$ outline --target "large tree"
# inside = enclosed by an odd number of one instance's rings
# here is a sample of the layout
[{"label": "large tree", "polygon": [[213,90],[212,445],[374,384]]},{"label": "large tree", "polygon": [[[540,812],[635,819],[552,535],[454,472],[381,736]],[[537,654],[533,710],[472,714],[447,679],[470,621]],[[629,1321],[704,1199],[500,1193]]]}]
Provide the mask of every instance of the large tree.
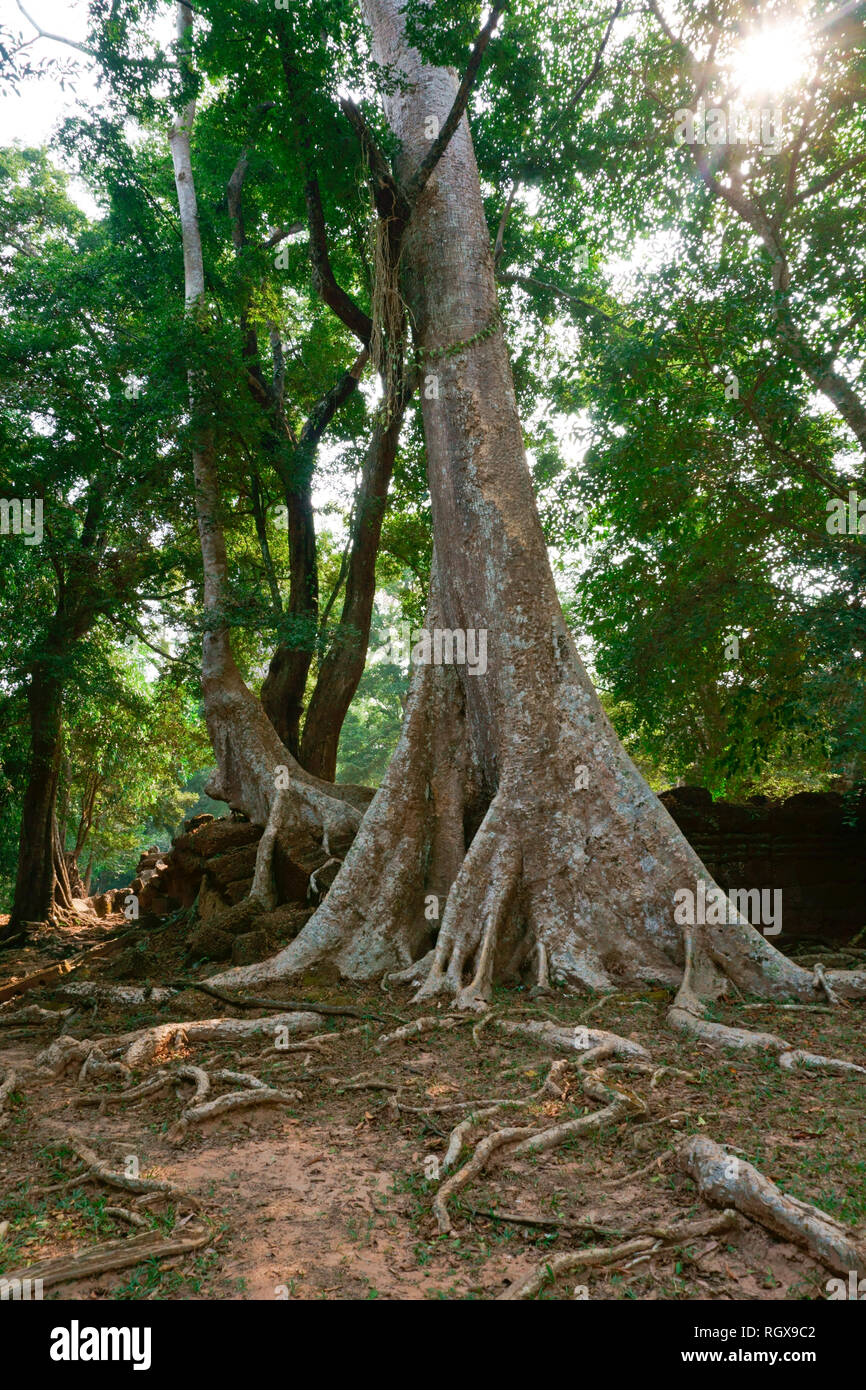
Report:
[{"label": "large tree", "polygon": [[[437,388],[423,394],[423,416],[436,548],[427,629],[487,631],[488,665],[483,676],[467,666],[417,665],[400,741],[391,766],[328,897],[297,938],[273,960],[221,976],[234,984],[288,976],[327,961],[347,976],[365,978],[405,965],[424,995],[446,992],[466,1006],[484,1005],[495,979],[531,961],[539,985],[553,980],[596,989],[626,978],[663,980],[680,986],[673,1022],[702,1031],[720,1028],[701,1020],[704,1004],[719,992],[726,976],[750,992],[811,999],[820,987],[811,974],[789,961],[742,918],[683,929],[674,916],[675,894],[711,877],[626,755],[599,703],[560,610],[537,512],[498,308],[493,256],[464,102],[467,84],[410,45],[398,0],[364,0],[376,64],[393,78],[384,93],[384,110],[397,152],[391,172],[367,131],[365,138],[379,192],[401,229],[400,285],[417,337],[419,353]],[[254,751],[238,714],[228,718],[226,669],[207,657],[211,703],[222,707],[218,741],[222,774],[241,786],[252,815],[269,819],[256,879],[265,880],[268,845],[282,833],[284,804],[272,781],[282,750],[260,738]],[[837,972],[832,981],[841,993],[863,994],[866,976]],[[433,899],[445,903],[434,944],[428,907]],[[211,482],[202,474],[199,491],[206,526]],[[210,565],[216,582],[219,556]]]}]

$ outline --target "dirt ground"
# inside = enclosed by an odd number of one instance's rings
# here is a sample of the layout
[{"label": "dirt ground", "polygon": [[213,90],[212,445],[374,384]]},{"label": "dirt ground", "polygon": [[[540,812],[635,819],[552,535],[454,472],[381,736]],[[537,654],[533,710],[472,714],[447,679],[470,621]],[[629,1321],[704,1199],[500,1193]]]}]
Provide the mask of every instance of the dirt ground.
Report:
[{"label": "dirt ground", "polygon": [[[24,1273],[51,1259],[97,1256],[125,1241],[150,1242],[154,1252],[106,1273],[96,1269],[45,1288],[45,1299],[495,1299],[534,1267],[560,1252],[614,1245],[668,1223],[713,1215],[672,1161],[671,1150],[689,1134],[706,1134],[756,1166],[785,1192],[814,1203],[862,1235],[866,1232],[865,1080],[781,1071],[774,1057],[715,1051],[671,1032],[664,1020],[670,997],[663,989],[584,998],[499,989],[484,1020],[411,1003],[408,989],[353,988],[315,976],[263,991],[277,1013],[289,998],[379,1017],[321,1015],[319,1030],[281,1049],[271,1032],[234,1042],[171,1040],[130,1078],[96,1073],[78,1084],[77,1066],[54,1078],[33,1062],[57,1037],[102,1038],[176,1020],[267,1017],[267,1009],[238,1009],[189,988],[163,1005],[73,1005],[62,989],[72,980],[110,981],[118,949],[142,949],[152,983],[204,978],[214,966],[183,972],[182,944],[171,931],[140,929],[82,967],[0,1003],[0,1085],[11,1067],[16,1077],[0,1121],[0,1278]],[[493,1099],[520,1100],[541,1090],[551,1063],[565,1055],[545,1042],[501,1030],[499,1022],[533,1019],[604,1028],[644,1045],[662,1075],[628,1074],[604,1061],[598,1074],[638,1095],[646,1110],[527,1159],[498,1155],[449,1201],[452,1231],[441,1235],[432,1211],[440,1165],[453,1127]],[[603,1266],[546,1278],[538,1298],[823,1300],[831,1270],[739,1215],[730,1230],[683,1241],[667,1240]],[[193,1088],[176,1078],[159,1095],[113,1103],[128,1086],[185,1063],[243,1073],[285,1091],[287,1100],[193,1123],[181,1137],[173,1130]],[[733,1000],[717,1011],[719,1020],[780,1033],[798,1047],[864,1063],[864,1005],[798,1012]],[[465,1164],[479,1138],[506,1124],[544,1128],[601,1108],[581,1088],[571,1057],[557,1089],[481,1122],[461,1153]],[[0,988],[127,929],[122,919],[107,919],[0,954]],[[192,1198],[121,1191],[88,1169],[73,1144],[84,1143],[112,1172],[168,1181]],[[381,1039],[414,1019],[436,1017],[429,1027],[387,1044]],[[58,1016],[18,1023],[10,1016],[35,1004]],[[156,1246],[191,1236],[197,1248],[167,1255]],[[211,1096],[237,1089],[237,1081],[215,1081]],[[851,962],[824,952],[826,964]]]}]

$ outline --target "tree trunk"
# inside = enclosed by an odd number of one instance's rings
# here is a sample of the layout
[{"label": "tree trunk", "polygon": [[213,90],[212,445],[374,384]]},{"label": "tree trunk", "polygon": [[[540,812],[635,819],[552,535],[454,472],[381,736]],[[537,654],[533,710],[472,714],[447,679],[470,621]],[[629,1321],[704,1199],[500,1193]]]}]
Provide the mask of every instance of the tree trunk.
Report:
[{"label": "tree trunk", "polygon": [[[792,964],[738,915],[725,926],[701,925],[687,938],[674,916],[675,893],[712,878],[625,753],[598,700],[561,613],[532,491],[505,342],[498,321],[493,261],[468,123],[464,117],[418,201],[402,249],[403,290],[423,357],[439,388],[421,392],[436,555],[427,629],[487,633],[488,665],[417,665],[401,737],[392,764],[329,895],[295,940],[271,961],[227,972],[221,979],[234,985],[288,976],[327,960],[350,977],[366,978],[411,962],[407,976],[422,980],[420,994],[452,993],[463,1006],[482,1007],[494,982],[532,964],[535,978],[597,989],[630,980],[681,984],[678,1022],[696,1017],[723,986],[723,972],[745,990],[814,999],[819,987],[810,973]],[[396,173],[404,186],[428,150],[430,117],[443,126],[458,87],[453,72],[425,64],[405,41],[399,0],[364,0],[377,62],[407,79],[386,101],[386,113],[401,150]],[[866,993],[866,976],[833,972],[840,992]],[[418,962],[438,926],[434,950]]]},{"label": "tree trunk", "polygon": [[55,815],[55,809],[62,754],[62,679],[56,668],[56,657],[49,657],[34,663],[28,694],[31,741],[31,754],[27,785],[23,799],[15,895],[11,914],[4,936],[17,934],[23,923],[50,920],[54,906],[58,842]]},{"label": "tree trunk", "polygon": [[307,680],[314,653],[318,614],[318,585],[315,528],[311,494],[311,480],[307,478],[304,485],[285,492],[286,500],[290,565],[290,589],[286,617],[297,625],[293,644],[282,642],[274,651],[261,691],[261,702],[279,737],[295,758],[299,757],[300,729]]},{"label": "tree trunk", "polygon": [[[325,430],[337,411],[356,390],[369,355],[365,348],[358,356],[353,365],[317,403],[306,422],[290,462],[282,465],[276,457],[274,462],[283,483],[286,508],[290,565],[290,588],[286,617],[296,628],[291,642],[282,642],[274,652],[261,692],[262,704],[282,741],[303,766],[308,766],[300,754],[300,728],[307,682],[318,635],[319,601],[315,522],[312,500],[312,478],[317,449]],[[310,767],[313,773],[321,775],[316,767]]]},{"label": "tree trunk", "polygon": [[298,761],[313,775],[332,782],[335,778],[339,741],[343,723],[365,667],[376,584],[375,571],[382,526],[405,407],[405,399],[398,401],[388,421],[377,420],[368,446],[353,525],[343,607],[339,624],[320,667],[305,719]]}]

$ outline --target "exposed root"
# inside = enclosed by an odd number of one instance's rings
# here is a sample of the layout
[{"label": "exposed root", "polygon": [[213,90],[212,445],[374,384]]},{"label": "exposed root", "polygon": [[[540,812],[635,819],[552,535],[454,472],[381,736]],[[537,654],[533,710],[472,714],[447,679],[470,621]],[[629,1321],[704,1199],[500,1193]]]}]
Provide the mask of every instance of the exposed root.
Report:
[{"label": "exposed root", "polygon": [[140,1214],[118,1206],[105,1206],[103,1210],[104,1214],[126,1222],[131,1225],[143,1229],[150,1229],[148,1221]]},{"label": "exposed root", "polygon": [[552,992],[550,985],[548,952],[544,941],[539,939],[536,943],[535,948],[536,970],[537,968],[536,983],[531,992],[535,996],[547,994]]},{"label": "exposed root", "polygon": [[232,1083],[238,1086],[254,1089],[271,1089],[268,1084],[255,1077],[244,1072],[221,1068],[212,1073],[212,1080]]},{"label": "exposed root", "polygon": [[449,1234],[452,1228],[447,1208],[447,1202],[454,1193],[465,1186],[482,1171],[493,1154],[503,1146],[513,1144],[531,1136],[534,1132],[532,1126],[506,1128],[496,1132],[479,1143],[471,1159],[455,1174],[440,1187],[433,1202],[433,1211],[441,1234]]},{"label": "exposed root", "polygon": [[420,958],[399,971],[389,972],[384,974],[381,981],[383,989],[389,989],[393,985],[407,985],[419,987],[427,977],[437,954],[434,948]]},{"label": "exposed root", "polygon": [[485,1119],[495,1113],[499,1108],[498,1104],[483,1109],[467,1117],[458,1123],[450,1134],[446,1151],[439,1170],[446,1173],[456,1163],[471,1132]]},{"label": "exposed root", "polygon": [[841,1059],[830,1058],[799,1049],[782,1052],[777,1059],[781,1068],[788,1070],[792,1070],[799,1066],[829,1074],[844,1075],[866,1075],[866,1067],[861,1066]]},{"label": "exposed root", "polygon": [[668,1149],[663,1151],[639,1169],[611,1179],[604,1180],[607,1186],[617,1186],[640,1178],[653,1171],[660,1172],[665,1163],[673,1154],[674,1150]]},{"label": "exposed root", "polygon": [[56,987],[54,993],[63,997],[85,1002],[93,1002],[126,1008],[139,1007],[145,1004],[161,1005],[170,1001],[175,995],[176,991],[170,988],[158,987],[138,987],[83,981],[76,981]]},{"label": "exposed root", "polygon": [[94,1040],[79,1040],[66,1036],[61,1036],[35,1057],[35,1065],[37,1069],[45,1072],[57,1079],[74,1067],[79,1071],[97,1044]]},{"label": "exposed root", "polygon": [[585,1010],[581,1016],[581,1021],[584,1022],[595,1014],[599,1012],[611,1002],[621,1002],[623,997],[619,991],[614,990],[605,993],[601,998],[597,1000]]},{"label": "exposed root", "polygon": [[602,1062],[607,1060],[616,1055],[616,1045],[611,1041],[606,1041],[592,1047],[578,1058],[577,1065],[581,1067],[593,1067]]},{"label": "exposed root", "polygon": [[567,1088],[567,1074],[570,1068],[570,1063],[562,1058],[551,1064],[546,1079],[538,1092],[539,1096],[551,1096],[557,1099],[561,1099],[565,1096]]},{"label": "exposed root", "polygon": [[401,1027],[389,1034],[382,1036],[379,1041],[379,1048],[389,1046],[396,1042],[402,1042],[426,1032],[441,1028],[446,1029],[452,1029],[457,1026],[460,1020],[445,1018],[435,1015],[424,1015]]},{"label": "exposed root", "polygon": [[320,1048],[328,1046],[360,1031],[355,1029],[348,1029],[338,1033],[330,1033],[317,1035],[297,1042],[282,1044],[279,1050],[281,1054],[296,1052],[310,1052],[317,1053]]},{"label": "exposed root", "polygon": [[686,1010],[671,1008],[667,1021],[678,1031],[690,1033],[714,1047],[731,1048],[752,1052],[767,1052],[775,1055],[782,1069],[792,1070],[799,1065],[828,1074],[845,1075],[866,1074],[866,1068],[846,1060],[823,1056],[796,1048],[790,1043],[776,1035],[737,1028],[703,1019]]},{"label": "exposed root", "polygon": [[[706,1003],[718,997],[723,983],[713,962],[699,944],[692,926],[684,929],[685,965],[682,983],[668,1014],[668,1024],[677,1031],[692,1034],[710,1046],[773,1053],[786,1069],[792,1069],[796,1062],[834,1074],[846,1074],[864,1070],[852,1063],[802,1052],[777,1035],[738,1028],[706,1019],[703,1015]],[[818,983],[834,997],[831,1002],[841,1004],[822,969]]]},{"label": "exposed root", "polygon": [[74,1136],[54,1139],[52,1147],[70,1147],[86,1166],[87,1175],[112,1187],[137,1194],[159,1194],[181,1202],[194,1209],[198,1209],[201,1204],[197,1198],[170,1182],[126,1175],[115,1171],[91,1149]]},{"label": "exposed root", "polygon": [[169,1141],[176,1143],[181,1141],[191,1126],[200,1124],[228,1113],[260,1105],[292,1104],[303,1097],[301,1092],[275,1090],[252,1078],[243,1078],[248,1089],[228,1093],[199,1105],[194,1105],[185,1109],[180,1118],[168,1133]]},{"label": "exposed root", "polygon": [[660,1249],[666,1244],[674,1244],[727,1230],[735,1223],[736,1217],[734,1211],[728,1210],[715,1218],[683,1222],[655,1228],[648,1235],[634,1238],[615,1246],[594,1248],[548,1256],[522,1279],[509,1286],[499,1297],[499,1301],[514,1301],[534,1297],[542,1288],[547,1280],[576,1269],[606,1266],[642,1252]]},{"label": "exposed root", "polygon": [[201,1104],[205,1100],[211,1090],[211,1081],[207,1072],[202,1068],[190,1064],[186,1064],[177,1068],[175,1075],[182,1080],[192,1082],[195,1087],[194,1095],[187,1103],[187,1109]]},{"label": "exposed root", "polygon": [[484,1120],[503,1108],[520,1108],[537,1101],[540,1097],[553,1094],[560,1099],[563,1093],[557,1083],[569,1064],[563,1061],[557,1061],[552,1064],[542,1086],[528,1096],[511,1100],[498,1100],[471,1114],[463,1120],[453,1129],[448,1142],[447,1150],[441,1165],[441,1170],[446,1171],[456,1163],[469,1134]]},{"label": "exposed root", "polygon": [[[470,846],[448,895],[433,959],[425,980],[415,997],[416,1002],[443,993],[453,994],[457,1008],[478,1010],[487,1007],[492,987],[494,954],[498,933],[507,915],[519,882],[522,858],[519,843],[507,827],[505,817],[505,799],[501,789],[493,799]],[[474,971],[471,981],[464,985],[464,973],[469,962],[474,960]]]},{"label": "exposed root", "polygon": [[200,1249],[213,1239],[213,1232],[208,1228],[182,1239],[173,1237],[166,1238],[150,1231],[96,1248],[88,1247],[72,1256],[50,1259],[7,1273],[5,1277],[10,1281],[26,1279],[41,1279],[44,1289],[125,1269],[150,1260],[182,1255]]},{"label": "exposed root", "polygon": [[[329,1005],[307,1000],[280,1000],[247,996],[243,997],[215,987],[208,981],[181,981],[174,982],[174,988],[178,991],[188,989],[195,990],[238,1008],[256,1008],[279,1009],[283,1011],[303,1011],[317,1013],[326,1016],[342,1016],[384,1022],[384,1018],[380,1015],[348,1006]],[[398,1015],[389,1016],[400,1019]]]},{"label": "exposed root", "polygon": [[[482,1140],[467,1163],[440,1187],[433,1204],[433,1211],[441,1233],[446,1234],[452,1229],[446,1203],[454,1192],[467,1185],[486,1165],[493,1153],[508,1145],[510,1158],[547,1151],[573,1137],[617,1122],[635,1113],[645,1113],[646,1105],[635,1093],[615,1091],[606,1085],[599,1074],[579,1071],[581,1083],[586,1095],[606,1103],[602,1110],[538,1131],[532,1126],[502,1129]],[[548,1088],[550,1075],[536,1094],[517,1101],[499,1102],[469,1117],[457,1126],[450,1137],[443,1167],[447,1167],[457,1159],[467,1134],[479,1121],[505,1105],[527,1105]]]},{"label": "exposed root", "polygon": [[347,1082],[337,1089],[339,1094],[360,1090],[378,1090],[398,1093],[400,1087],[384,1078],[370,1078],[365,1080],[356,1080]]},{"label": "exposed root", "polygon": [[653,1070],[650,1082],[650,1090],[656,1089],[662,1079],[666,1076],[675,1076],[691,1083],[696,1083],[698,1079],[697,1073],[692,1072],[679,1068],[671,1066],[661,1066]]},{"label": "exposed root", "polygon": [[[2,1117],[5,1106],[16,1087],[17,1077],[14,1069],[9,1068],[0,1086],[0,1117]],[[6,1122],[5,1119],[0,1118],[0,1128]]]},{"label": "exposed root", "polygon": [[286,789],[278,789],[269,809],[268,819],[257,849],[253,881],[249,895],[250,900],[260,905],[264,912],[270,911],[277,906],[277,895],[272,866],[277,834],[281,822],[286,794]]},{"label": "exposed root", "polygon": [[172,1082],[172,1074],[167,1071],[161,1070],[140,1084],[117,1092],[106,1092],[96,1096],[82,1097],[78,1103],[82,1105],[87,1104],[98,1105],[100,1114],[104,1114],[113,1107],[156,1097],[169,1088]]},{"label": "exposed root", "polygon": [[584,1091],[594,1099],[607,1101],[602,1110],[561,1123],[533,1135],[511,1149],[510,1157],[519,1157],[548,1151],[571,1138],[615,1123],[632,1115],[646,1113],[646,1104],[633,1093],[613,1090],[604,1084],[598,1073],[580,1076]]},{"label": "exposed root", "polygon": [[54,1011],[45,1009],[35,1005],[30,1005],[13,1012],[0,1012],[0,1027],[16,1027],[21,1025],[48,1026],[59,1024],[73,1013],[72,1009]]},{"label": "exposed root", "polygon": [[820,962],[816,962],[813,968],[813,973],[818,984],[826,996],[829,1004],[834,1007],[843,1006],[847,1006],[847,1001],[843,1000],[831,984],[828,978],[823,966]]},{"label": "exposed root", "polygon": [[618,1224],[614,1227],[594,1218],[594,1213],[587,1214],[583,1219],[575,1218],[534,1216],[527,1214],[488,1209],[480,1209],[466,1202],[465,1207],[474,1216],[513,1225],[528,1226],[544,1230],[557,1231],[566,1231],[570,1233],[588,1233],[604,1237],[615,1237],[620,1238],[631,1233]]},{"label": "exposed root", "polygon": [[331,856],[317,869],[310,876],[307,891],[307,896],[308,902],[318,898],[322,892],[327,891],[327,886],[323,890],[318,881],[318,875],[333,865],[340,866],[343,862],[339,857]]},{"label": "exposed root", "polygon": [[128,1083],[131,1079],[131,1070],[121,1062],[113,1062],[106,1059],[99,1046],[94,1046],[89,1052],[83,1063],[79,1072],[77,1081],[80,1088],[91,1077],[112,1078],[117,1077]]},{"label": "exposed root", "polygon": [[672,1007],[668,1014],[668,1022],[676,1031],[693,1034],[701,1041],[712,1046],[755,1052],[765,1052],[778,1053],[789,1049],[790,1045],[776,1035],[738,1028],[705,1019],[689,1010]]},{"label": "exposed root", "polygon": [[186,1048],[190,1043],[210,1041],[235,1041],[254,1036],[316,1032],[322,1025],[320,1017],[312,1013],[282,1013],[259,1019],[214,1019],[169,1023],[121,1035],[98,1039],[100,1045],[110,1053],[123,1053],[126,1067],[135,1068],[146,1064],[158,1055],[176,1048]]},{"label": "exposed root", "polygon": [[502,1031],[513,1034],[523,1034],[543,1043],[571,1053],[588,1051],[602,1046],[609,1049],[607,1055],[617,1055],[648,1060],[650,1054],[638,1043],[603,1030],[591,1029],[578,1025],[571,1029],[546,1021],[513,1022],[508,1020],[496,1020],[494,1025]]},{"label": "exposed root", "polygon": [[814,1206],[781,1192],[777,1186],[746,1161],[731,1155],[720,1145],[705,1137],[690,1137],[676,1152],[677,1166],[695,1180],[702,1197],[713,1203],[731,1206],[777,1235],[802,1247],[829,1268],[844,1274],[854,1271],[859,1276],[866,1274],[866,1243],[833,1217]]}]

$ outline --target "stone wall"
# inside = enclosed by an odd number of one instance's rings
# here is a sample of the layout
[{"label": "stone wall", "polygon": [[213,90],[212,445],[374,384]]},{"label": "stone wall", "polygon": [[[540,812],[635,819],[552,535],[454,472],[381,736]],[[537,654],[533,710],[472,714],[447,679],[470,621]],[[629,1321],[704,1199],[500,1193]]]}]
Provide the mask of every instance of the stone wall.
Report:
[{"label": "stone wall", "polygon": [[[661,800],[723,889],[765,888],[782,890],[782,931],[774,945],[809,935],[847,941],[866,925],[866,806],[861,799],[858,812],[837,793],[799,793],[779,802],[760,796],[743,803],[716,801],[703,788],[681,787],[662,793]],[[855,813],[855,824],[847,823]]]},{"label": "stone wall", "polygon": [[[862,803],[856,825],[845,823],[851,813],[839,793],[800,793],[780,802],[758,797],[744,803],[713,801],[710,793],[701,788],[681,787],[662,793],[660,798],[723,889],[782,889],[782,931],[775,944],[810,936],[846,941],[866,926],[866,804]],[[138,876],[130,888],[105,895],[103,911],[123,911],[123,902],[129,891],[139,893],[141,912],[160,916],[198,901],[198,918],[205,924],[242,900],[250,890],[261,829],[246,822],[201,816],[187,823],[168,853],[150,848],[139,862]],[[275,865],[280,901],[309,904],[307,878],[278,854]],[[339,865],[334,859],[317,876],[318,894],[326,891]],[[91,899],[98,912],[103,900]]]}]

